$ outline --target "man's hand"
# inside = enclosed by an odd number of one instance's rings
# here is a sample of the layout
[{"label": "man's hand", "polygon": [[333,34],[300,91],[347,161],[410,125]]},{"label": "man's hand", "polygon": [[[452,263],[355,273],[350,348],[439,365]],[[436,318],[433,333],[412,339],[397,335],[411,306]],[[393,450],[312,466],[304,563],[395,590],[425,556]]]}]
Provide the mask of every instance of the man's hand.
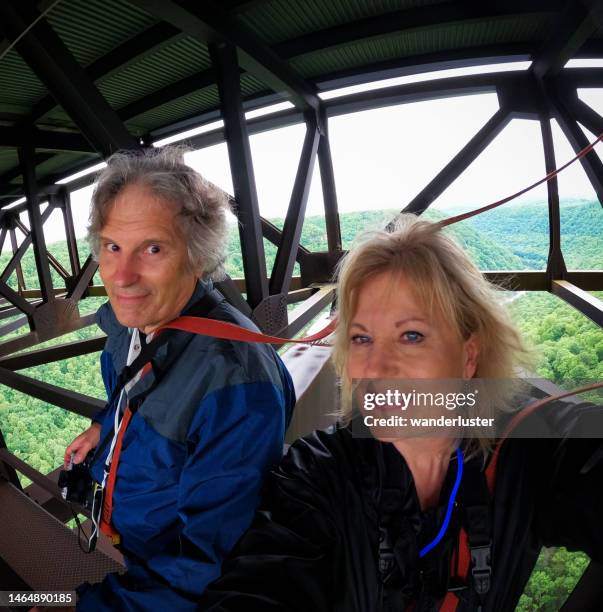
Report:
[{"label": "man's hand", "polygon": [[75,438],[67,448],[66,447],[64,458],[64,465],[67,469],[72,451],[74,454],[73,462],[76,464],[81,463],[85,458],[90,450],[97,447],[99,442],[100,437],[101,425],[98,423],[93,423],[87,430]]}]

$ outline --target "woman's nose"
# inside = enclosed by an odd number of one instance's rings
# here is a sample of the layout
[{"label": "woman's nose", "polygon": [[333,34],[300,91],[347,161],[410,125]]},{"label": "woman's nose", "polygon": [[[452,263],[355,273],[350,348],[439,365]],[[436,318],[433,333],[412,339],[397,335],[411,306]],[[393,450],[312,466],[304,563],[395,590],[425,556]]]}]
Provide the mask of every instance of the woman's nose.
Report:
[{"label": "woman's nose", "polygon": [[367,353],[365,365],[365,378],[394,378],[398,377],[400,370],[396,357],[387,347],[376,345],[371,348]]}]

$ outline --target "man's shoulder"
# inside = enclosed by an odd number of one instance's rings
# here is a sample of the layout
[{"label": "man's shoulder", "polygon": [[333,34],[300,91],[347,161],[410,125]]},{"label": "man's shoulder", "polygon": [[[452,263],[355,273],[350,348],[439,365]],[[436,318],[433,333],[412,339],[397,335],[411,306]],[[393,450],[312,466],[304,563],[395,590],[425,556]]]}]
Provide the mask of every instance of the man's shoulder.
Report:
[{"label": "man's shoulder", "polygon": [[[279,387],[283,386],[283,376],[285,368],[277,353],[270,344],[223,339],[205,336],[196,336],[190,346],[190,359],[198,358],[200,364],[208,364],[207,359],[217,360],[213,364],[221,363],[221,368],[214,368],[222,372],[223,386],[249,382],[271,382]],[[247,317],[226,301],[222,301],[209,312],[208,318],[234,324],[246,329],[259,332],[259,328]]]}]

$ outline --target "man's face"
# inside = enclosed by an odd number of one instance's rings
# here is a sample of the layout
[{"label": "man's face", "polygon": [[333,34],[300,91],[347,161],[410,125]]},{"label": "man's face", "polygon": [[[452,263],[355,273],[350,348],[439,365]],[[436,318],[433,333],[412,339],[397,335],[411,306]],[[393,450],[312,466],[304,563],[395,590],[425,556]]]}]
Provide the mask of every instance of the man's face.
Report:
[{"label": "man's face", "polygon": [[145,333],[149,333],[161,325],[175,318],[190,299],[197,281],[197,274],[190,270],[184,238],[176,225],[175,208],[167,202],[157,197],[144,185],[132,184],[120,191],[110,208],[106,222],[100,233],[99,269],[101,278],[106,288],[110,302],[118,320],[124,326],[138,328]]}]

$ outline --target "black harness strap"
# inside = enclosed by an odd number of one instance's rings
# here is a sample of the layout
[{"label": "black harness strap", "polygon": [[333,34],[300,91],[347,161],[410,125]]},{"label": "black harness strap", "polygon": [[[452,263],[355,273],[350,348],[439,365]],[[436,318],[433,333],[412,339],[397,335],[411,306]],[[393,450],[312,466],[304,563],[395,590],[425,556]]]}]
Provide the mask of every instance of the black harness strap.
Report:
[{"label": "black harness strap", "polygon": [[490,588],[492,576],[492,525],[490,495],[487,484],[485,473],[481,468],[481,459],[474,458],[465,464],[463,480],[459,494],[459,499],[462,509],[462,518],[467,534],[471,558],[471,573],[473,586],[481,605]]}]

